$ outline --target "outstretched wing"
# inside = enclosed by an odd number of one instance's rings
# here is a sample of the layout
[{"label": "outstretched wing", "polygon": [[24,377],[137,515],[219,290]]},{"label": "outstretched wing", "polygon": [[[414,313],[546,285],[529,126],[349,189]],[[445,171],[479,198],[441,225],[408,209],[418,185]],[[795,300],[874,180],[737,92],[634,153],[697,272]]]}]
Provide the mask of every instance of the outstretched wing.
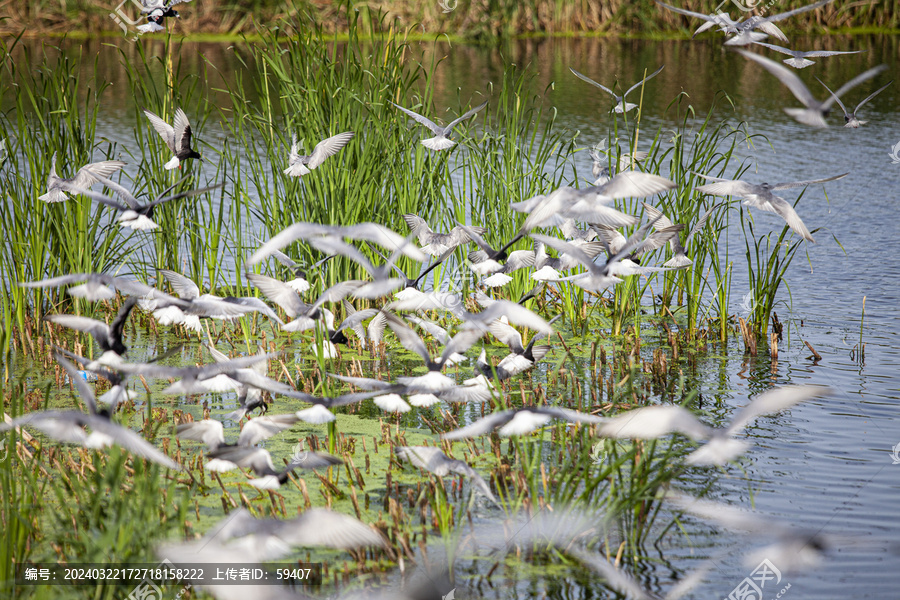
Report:
[{"label": "outstretched wing", "polygon": [[807,186],[809,185],[836,180],[846,177],[850,172],[839,175],[823,179],[781,183],[776,184],[771,188],[774,190],[781,190]]},{"label": "outstretched wing", "polygon": [[855,115],[858,110],[865,104],[867,103],[889,86],[893,83],[893,79],[887,84],[880,88],[860,102],[856,107],[853,114]]},{"label": "outstretched wing", "polygon": [[178,108],[175,113],[173,133],[174,137],[174,143],[173,152],[177,154],[182,151],[187,151],[191,149],[192,132],[190,124],[186,115],[182,109]]},{"label": "outstretched wing", "polygon": [[[776,62],[757,54],[739,49],[735,51],[752,60],[757,62],[783,83],[805,107],[812,108],[818,106],[819,102],[814,98],[809,90],[799,77],[792,71],[786,67]],[[823,103],[822,107],[823,111],[826,107]]]},{"label": "outstretched wing", "polygon": [[150,121],[154,128],[163,139],[170,150],[174,153],[176,153],[175,135],[175,129],[160,117],[146,109],[142,109],[144,113]]},{"label": "outstretched wing", "polygon": [[708,22],[715,24],[716,20],[714,15],[710,15],[691,11],[677,7],[671,6],[658,1],[657,4],[670,11],[687,16],[701,19]]},{"label": "outstretched wing", "polygon": [[192,280],[180,274],[170,270],[161,269],[160,272],[170,284],[177,296],[183,299],[194,299],[200,297],[200,289]]},{"label": "outstretched wing", "polygon": [[456,119],[452,121],[443,129],[442,133],[445,135],[449,134],[453,127],[465,120],[473,116],[487,105],[489,101],[486,101],[478,106],[468,111],[461,116]]},{"label": "outstretched wing", "polygon": [[[853,88],[867,80],[872,78],[888,68],[886,64],[882,64],[872,68],[855,77],[843,85],[834,93],[834,97],[840,97]],[[826,110],[831,106],[833,98],[830,98],[822,103],[822,110]]]},{"label": "outstretched wing", "polygon": [[354,132],[344,132],[324,140],[317,144],[309,158],[307,165],[308,169],[314,169],[322,164],[326,158],[333,156],[343,148],[355,136]]},{"label": "outstretched wing", "polygon": [[619,100],[619,97],[611,90],[602,85],[588,77],[571,68],[569,69],[574,75],[582,80],[595,86],[613,96],[614,99]]},{"label": "outstretched wing", "polygon": [[[762,46],[783,54],[795,57],[801,53],[793,50],[776,45],[758,41],[752,43]],[[811,54],[806,53],[807,57]]]},{"label": "outstretched wing", "polygon": [[108,177],[126,165],[126,163],[119,161],[104,161],[86,165],[79,170],[75,176],[68,182],[71,186],[79,188],[88,188],[98,181],[98,176],[103,177]]},{"label": "outstretched wing", "polygon": [[663,65],[657,70],[629,88],[623,95],[623,98],[631,92],[642,85],[655,76],[664,69],[665,65]]},{"label": "outstretched wing", "polygon": [[438,135],[443,134],[444,128],[439,126],[435,123],[427,118],[419,114],[391,102],[391,104],[412,118],[417,122],[425,126]]}]

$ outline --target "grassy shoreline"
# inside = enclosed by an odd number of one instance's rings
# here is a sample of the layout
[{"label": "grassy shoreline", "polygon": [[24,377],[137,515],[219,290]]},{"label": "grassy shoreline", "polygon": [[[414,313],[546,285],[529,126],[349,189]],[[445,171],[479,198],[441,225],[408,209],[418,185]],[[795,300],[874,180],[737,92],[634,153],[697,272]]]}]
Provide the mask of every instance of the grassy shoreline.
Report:
[{"label": "grassy shoreline", "polygon": [[[663,41],[676,40],[691,40],[691,35],[683,30],[674,32],[640,33],[635,34],[607,32],[550,32],[524,33],[511,36],[510,40],[581,39],[599,38],[610,39]],[[115,39],[121,37],[121,32],[113,31],[88,31],[81,30],[62,33],[31,32],[25,31],[22,36],[26,40],[40,37],[58,39],[95,40]],[[199,32],[179,36],[181,42],[233,42],[237,41],[258,42],[263,41],[263,36],[255,33],[222,33]],[[862,27],[836,29],[826,29],[818,33],[817,37],[882,35],[900,35],[900,28]],[[422,42],[445,41],[449,43],[465,43],[469,45],[478,45],[478,41],[444,33],[425,35],[410,34],[404,38],[412,42]],[[350,37],[345,33],[325,35],[322,40],[329,42],[346,42]],[[165,40],[167,34],[144,34],[143,39]],[[376,33],[359,37],[363,41],[376,39]],[[290,37],[277,38],[279,42],[289,41]]]},{"label": "grassy shoreline", "polygon": [[[651,0],[632,2],[613,0],[601,4],[578,1],[570,3],[546,0],[511,1],[459,0],[454,3],[444,2],[450,10],[445,13],[441,3],[410,3],[388,0],[380,4],[358,7],[357,11],[386,16],[382,24],[401,30],[406,29],[410,40],[446,37],[449,41],[488,42],[499,39],[571,37],[605,37],[647,39],[687,39],[699,23],[661,8]],[[211,0],[196,0],[183,6],[173,32],[190,40],[232,40],[255,35],[259,26],[286,18],[304,17],[316,22],[327,37],[340,41],[348,35],[350,18],[347,4],[338,0],[274,2],[267,0],[237,0],[226,7]],[[118,9],[127,15],[132,8],[127,1],[121,4],[100,5],[82,0],[53,0],[44,5],[23,5],[0,21],[0,35],[17,35],[24,30],[24,37],[102,37],[120,35],[110,15]],[[782,27],[788,35],[900,34],[900,4],[896,0],[865,4],[837,2],[786,21]],[[714,9],[713,3],[687,0],[673,3],[690,10],[707,14]],[[778,12],[785,11],[810,3],[804,0],[789,0],[778,4]],[[738,19],[745,14],[730,3],[720,8]],[[376,31],[359,31],[356,38],[374,35]],[[418,35],[414,28],[427,32]]]}]

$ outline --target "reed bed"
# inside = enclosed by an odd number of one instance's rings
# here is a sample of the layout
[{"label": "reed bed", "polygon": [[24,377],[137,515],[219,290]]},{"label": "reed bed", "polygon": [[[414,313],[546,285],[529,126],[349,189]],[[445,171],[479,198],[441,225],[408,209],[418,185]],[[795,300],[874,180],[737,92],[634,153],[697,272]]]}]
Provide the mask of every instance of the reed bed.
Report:
[{"label": "reed bed", "polygon": [[[614,0],[603,2],[548,0],[447,0],[419,3],[390,0],[382,3],[359,5],[358,10],[373,14],[385,13],[407,27],[417,23],[426,32],[441,32],[457,37],[479,40],[528,35],[600,34],[623,35],[686,35],[698,25],[688,19],[664,10],[651,0],[628,1]],[[287,4],[270,0],[235,0],[225,5],[214,0],[195,0],[190,8],[191,17],[179,24],[179,34],[255,34],[256,23],[269,23],[299,14],[308,14],[331,34],[346,35],[350,8],[341,0],[318,2],[296,0]],[[71,33],[74,22],[86,33],[119,32],[115,23],[109,16],[109,7],[85,0],[50,0],[45,2],[22,4],[6,3],[7,20],[0,22],[0,33],[17,33],[24,30],[30,35]],[[900,14],[896,2],[880,2],[849,6],[828,6],[809,15],[801,15],[791,20],[788,32],[808,32],[812,27],[822,31],[856,28],[896,30],[900,25]],[[713,5],[697,0],[685,0],[676,5],[697,12],[710,11]],[[778,4],[778,11],[786,11],[809,3],[802,0],[787,0]],[[377,31],[380,23],[367,21],[366,35]],[[729,6],[732,12],[737,12],[737,6]]]},{"label": "reed bed", "polygon": [[[73,348],[78,340],[63,336],[39,320],[47,311],[96,311],[104,318],[119,305],[82,306],[60,292],[27,292],[15,283],[77,271],[123,271],[151,283],[161,267],[179,270],[215,293],[256,294],[242,279],[244,257],[257,244],[296,220],[343,224],[374,220],[405,232],[400,215],[412,211],[445,228],[459,222],[490,225],[491,241],[507,240],[523,221],[508,205],[566,184],[578,184],[576,162],[584,160],[577,134],[557,127],[553,109],[544,106],[549,90],[534,90],[529,77],[511,66],[497,86],[461,91],[452,116],[488,97],[492,104],[484,121],[459,127],[455,151],[434,156],[417,143],[420,134],[387,101],[448,118],[431,97],[433,67],[410,60],[407,31],[396,31],[362,15],[349,23],[347,43],[329,43],[326,28],[307,22],[283,21],[277,30],[257,29],[261,42],[235,49],[254,76],[235,79],[227,106],[212,105],[197,75],[184,72],[169,43],[160,58],[141,53],[138,65],[123,59],[138,105],[162,113],[190,105],[198,139],[211,119],[221,120],[228,142],[204,149],[206,182],[195,167],[182,189],[226,180],[224,191],[167,206],[158,214],[159,233],[123,235],[106,210],[78,197],[56,207],[38,202],[53,150],[79,164],[114,156],[120,150],[94,135],[103,82],[79,82],[67,60],[45,47],[45,69],[21,73],[10,58],[15,39],[0,54],[3,71],[26,90],[0,122],[19,133],[0,177],[0,195],[9,199],[0,223],[10,234],[3,247],[4,354],[22,364],[48,362],[45,338]],[[257,515],[289,516],[308,506],[330,506],[376,525],[391,545],[348,558],[326,553],[326,584],[338,589],[355,577],[377,578],[400,560],[427,563],[428,540],[439,536],[451,550],[454,536],[489,510],[466,483],[424,476],[393,458],[394,446],[434,442],[434,436],[496,409],[558,401],[583,412],[606,413],[658,402],[693,403],[699,377],[694,356],[707,340],[725,340],[735,329],[728,311],[731,274],[742,256],[718,245],[717,235],[737,219],[744,228],[747,268],[761,299],[752,320],[761,336],[798,243],[787,232],[758,234],[741,213],[724,203],[689,247],[690,270],[646,279],[630,278],[627,287],[599,298],[571,286],[554,287],[531,302],[543,315],[566,314],[553,359],[515,382],[502,384],[489,404],[430,408],[401,417],[383,416],[370,401],[340,410],[336,424],[298,429],[268,447],[275,453],[302,442],[309,449],[326,448],[345,459],[346,467],[295,479],[279,492],[256,492],[241,474],[213,475],[203,470],[203,454],[173,438],[172,424],[229,409],[220,394],[178,403],[156,400],[156,388],[126,409],[131,425],[162,439],[163,446],[189,469],[173,479],[118,452],[100,454],[41,446],[12,434],[3,438],[8,460],[0,461],[0,521],[7,535],[0,547],[7,583],[10,565],[39,560],[147,561],[156,542],[205,530],[215,517],[243,505]],[[592,428],[551,425],[532,435],[503,439],[495,435],[445,447],[476,465],[497,492],[503,514],[576,506],[616,517],[620,539],[599,535],[588,543],[605,554],[638,562],[650,556],[647,546],[662,528],[658,490],[686,473],[681,461],[692,445],[677,441],[623,443],[600,439]],[[616,123],[610,134],[610,166],[624,153],[651,144],[645,170],[670,176],[680,183],[659,204],[673,220],[690,226],[701,212],[692,171],[739,176],[731,154],[749,135],[744,127],[719,121],[712,109],[700,119],[682,97],[672,103],[683,119],[673,138],[662,131],[640,132],[640,121]],[[342,391],[324,372],[390,377],[418,368],[392,343],[369,351],[355,347],[336,361],[310,358],[307,344],[254,322],[216,327],[215,342],[234,351],[284,347],[288,354],[269,374],[312,394]],[[339,156],[300,181],[281,176],[292,133],[310,147],[323,137],[351,129],[357,139]],[[135,188],[156,193],[176,180],[161,172],[162,146],[138,113],[130,167]],[[58,371],[52,384],[19,384],[23,371],[2,388],[5,411],[13,416],[34,408],[72,404]],[[474,286],[460,256],[430,282],[466,293]],[[349,261],[335,260],[323,272],[315,288],[363,274]],[[518,274],[505,293],[514,299],[533,286],[527,274]],[[84,590],[84,598],[123,597],[121,585]],[[307,265],[321,256],[298,243],[287,251]],[[156,324],[138,318],[132,329],[155,338]],[[8,584],[16,596],[37,597],[50,592]],[[181,362],[205,360],[196,345],[181,352]],[[560,557],[546,552],[542,561],[560,562]],[[639,202],[625,207],[641,215]],[[658,341],[642,349],[642,337]],[[380,32],[364,42],[363,31]],[[651,261],[669,257],[664,248]]]}]

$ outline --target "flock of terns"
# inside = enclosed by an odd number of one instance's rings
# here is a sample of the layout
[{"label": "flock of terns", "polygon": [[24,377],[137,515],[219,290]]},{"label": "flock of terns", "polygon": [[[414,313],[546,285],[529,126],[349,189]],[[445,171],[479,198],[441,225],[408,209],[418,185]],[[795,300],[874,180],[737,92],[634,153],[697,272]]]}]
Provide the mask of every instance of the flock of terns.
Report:
[{"label": "flock of terns", "polygon": [[[542,284],[568,280],[587,290],[602,291],[622,281],[622,277],[653,271],[690,268],[687,247],[721,203],[710,207],[689,230],[645,202],[646,221],[628,238],[618,230],[641,222],[613,206],[617,199],[650,197],[679,187],[673,180],[634,170],[647,153],[628,155],[611,168],[597,148],[593,149],[594,184],[583,188],[563,187],[511,206],[528,216],[512,240],[497,248],[485,241],[486,228],[461,224],[446,233],[435,232],[424,219],[412,214],[403,216],[410,230],[405,236],[375,222],[343,226],[297,222],[261,244],[245,263],[247,279],[274,307],[257,297],[222,297],[203,293],[195,282],[174,271],[159,271],[174,293],[135,280],[97,273],[70,274],[20,285],[43,288],[67,285],[69,295],[102,302],[121,294],[127,297],[111,324],[80,316],[59,314],[45,317],[53,324],[91,334],[102,352],[92,360],[58,348],[55,355],[88,410],[33,411],[0,425],[0,432],[29,426],[58,441],[96,448],[115,445],[173,471],[183,467],[131,429],[112,420],[117,406],[135,395],[126,388],[130,376],[176,380],[160,393],[182,395],[235,391],[239,408],[224,419],[244,423],[236,440],[227,442],[222,420],[209,419],[177,425],[177,437],[205,444],[206,470],[249,469],[254,475],[249,484],[268,491],[285,483],[296,469],[324,469],[344,461],[325,452],[308,452],[279,469],[261,442],[302,422],[321,424],[335,420],[333,409],[369,399],[386,412],[404,412],[441,403],[485,403],[497,396],[496,382],[515,377],[538,364],[551,347],[537,343],[554,334],[553,323],[519,303],[475,293],[480,312],[469,312],[463,299],[451,293],[424,289],[429,272],[459,249],[475,244],[468,261],[487,287],[502,287],[516,269],[533,268],[532,279]],[[268,377],[269,353],[231,358],[207,344],[213,363],[180,367],[128,362],[123,327],[135,307],[152,313],[159,322],[201,332],[201,319],[235,320],[257,311],[287,334],[320,329],[323,340],[312,349],[327,359],[338,355],[335,344],[349,343],[345,332],[354,331],[363,347],[377,346],[389,330],[402,346],[421,357],[425,372],[390,381],[333,374],[328,375],[357,389],[332,398],[315,396]],[[685,459],[687,465],[723,465],[747,451],[748,443],[735,437],[751,420],[830,393],[826,387],[783,386],[759,395],[736,414],[728,428],[714,430],[681,406],[648,406],[609,417],[550,404],[498,411],[443,435],[437,445],[395,448],[397,458],[443,477],[453,472],[471,479],[473,489],[498,504],[489,484],[468,463],[449,457],[453,441],[497,432],[502,436],[524,436],[554,420],[590,427],[601,438],[654,439],[678,432],[702,444]],[[159,554],[176,562],[259,562],[289,555],[295,547],[318,546],[347,549],[386,545],[382,534],[352,517],[315,508],[292,520],[259,519],[242,510],[230,516],[201,540],[159,547]],[[116,160],[84,165],[71,179],[58,176],[54,154],[43,201],[58,202],[79,194],[118,211],[121,226],[141,230],[156,229],[152,211],[160,204],[222,187],[216,186],[172,194],[180,181],[154,198],[141,201],[111,178],[125,164]],[[727,180],[696,173],[710,182],[696,189],[712,196],[743,198],[746,205],[779,215],[803,239],[815,241],[791,204],[774,192],[840,179],[848,173],[816,180],[771,184]],[[829,95],[829,100],[818,102],[794,73],[763,56],[737,50],[778,77],[806,107],[787,111],[801,123],[821,127],[831,103],[851,88],[879,74],[885,67],[872,68]],[[735,23],[724,15],[703,15],[664,5],[668,9],[707,21],[697,33],[718,26],[728,37],[725,45],[757,43],[768,34],[787,40],[773,22],[830,2],[826,0],[782,14]],[[198,159],[187,115],[177,108],[172,125],[146,109],[145,114],[173,155],[164,168],[180,168],[185,160]],[[306,156],[294,137],[285,176],[305,177],[353,140],[353,131],[324,139]],[[338,254],[356,263],[369,278],[342,281],[309,300],[310,275]],[[433,152],[452,148],[451,130],[484,108],[486,101],[443,127],[407,108],[395,106],[435,135],[420,142]],[[452,377],[444,371],[469,361],[465,354],[491,334],[511,351],[497,366],[487,361],[483,345],[470,375]],[[578,552],[584,565],[601,573],[612,586],[634,597],[652,597],[604,559]],[[715,519],[733,513],[669,492],[675,507]],[[307,270],[281,251],[300,241],[326,256]],[[613,95],[615,113],[635,109],[625,96],[661,71],[662,67],[620,95],[573,70],[576,76]],[[286,414],[269,414],[267,395],[294,398],[310,406]],[[290,279],[277,278],[251,271],[273,258],[289,269]],[[110,380],[111,389],[98,399],[83,377],[89,371]],[[803,53],[763,44],[793,56],[785,63],[798,69],[812,64],[806,58],[837,53]],[[640,257],[669,244],[672,257],[661,266],[645,266]],[[215,597],[228,598],[247,593],[245,587],[207,587]],[[177,1],[159,6],[148,18],[158,27]],[[397,264],[401,257],[429,267],[409,276]],[[263,587],[258,598],[298,597],[279,588]],[[862,125],[855,112],[886,86],[866,98],[847,118],[847,127]],[[534,249],[510,251],[515,242],[530,236]],[[444,313],[447,329],[421,315]],[[98,182],[114,193],[118,199],[89,190]],[[330,307],[341,303],[344,320],[338,324]],[[437,355],[430,350],[426,336],[444,347]],[[562,238],[534,232],[554,228],[562,232]],[[363,299],[370,307],[357,310],[350,299]]]}]

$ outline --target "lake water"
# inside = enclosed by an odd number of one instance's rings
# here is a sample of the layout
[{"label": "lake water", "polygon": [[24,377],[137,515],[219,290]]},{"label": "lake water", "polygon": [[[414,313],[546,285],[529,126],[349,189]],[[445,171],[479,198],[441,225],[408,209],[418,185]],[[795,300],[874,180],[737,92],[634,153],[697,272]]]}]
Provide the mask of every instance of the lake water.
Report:
[{"label": "lake water", "polygon": [[[781,108],[800,105],[769,73],[711,41],[624,41],[595,39],[520,41],[499,49],[428,43],[414,44],[428,61],[431,51],[446,56],[435,75],[436,107],[455,105],[457,87],[464,97],[501,80],[505,62],[513,62],[536,73],[532,89],[559,111],[558,125],[579,131],[584,148],[608,136],[610,98],[570,74],[569,66],[610,87],[617,78],[628,86],[664,63],[667,67],[645,87],[642,130],[650,137],[657,128],[675,128],[678,116],[666,106],[680,92],[685,92],[702,117],[720,89],[733,98],[734,110],[720,102],[719,113],[735,122],[746,121],[750,134],[763,134],[770,142],[740,149],[750,168],[745,180],[776,182],[815,179],[850,172],[843,180],[809,188],[797,209],[810,231],[818,227],[817,244],[807,244],[790,268],[778,315],[786,325],[776,364],[765,355],[748,360],[735,340],[722,356],[711,357],[709,378],[731,390],[733,408],[772,384],[809,383],[829,385],[836,393],[827,400],[809,402],[780,415],[760,418],[748,431],[753,447],[736,467],[727,467],[713,487],[711,497],[818,532],[860,538],[859,543],[841,542],[817,569],[784,575],[779,588],[767,584],[764,598],[772,597],[789,582],[785,598],[895,598],[900,581],[895,543],[900,539],[900,464],[892,464],[892,448],[900,443],[900,284],[900,239],[895,205],[900,198],[900,167],[888,156],[900,139],[900,83],[895,83],[860,111],[869,124],[857,130],[843,128],[840,116],[832,113],[829,129],[817,130],[795,123]],[[704,556],[726,553],[691,598],[724,598],[752,571],[740,562],[745,551],[768,544],[688,518],[690,538],[670,529],[659,560],[646,563],[639,578],[652,590],[663,594]],[[799,74],[819,99],[826,95],[812,75],[836,87],[867,68],[886,62],[890,71],[846,94],[850,107],[898,74],[899,39],[894,35],[791,40],[796,48],[867,49],[866,53],[821,59]],[[100,136],[133,146],[134,112],[119,90],[125,91],[115,49],[86,41],[84,56],[100,55],[100,69],[114,82],[101,115]],[[508,573],[478,594],[490,598],[552,597],[601,598],[603,587],[575,585],[571,579],[537,583],[532,578]],[[227,44],[184,44],[179,51],[202,73],[201,54],[224,74],[240,68]],[[737,267],[731,295],[735,313],[748,285],[742,265]],[[203,128],[203,141],[214,145],[223,134],[212,118]],[[778,217],[757,211],[753,214],[760,229],[782,227]],[[743,254],[738,228],[733,224],[728,241]],[[851,353],[861,336],[865,346],[864,361]],[[577,166],[580,173],[588,173],[590,162],[585,151]],[[808,341],[823,358],[815,363],[804,341]],[[126,41],[112,40],[129,51]],[[865,298],[865,320],[860,323]]]}]

